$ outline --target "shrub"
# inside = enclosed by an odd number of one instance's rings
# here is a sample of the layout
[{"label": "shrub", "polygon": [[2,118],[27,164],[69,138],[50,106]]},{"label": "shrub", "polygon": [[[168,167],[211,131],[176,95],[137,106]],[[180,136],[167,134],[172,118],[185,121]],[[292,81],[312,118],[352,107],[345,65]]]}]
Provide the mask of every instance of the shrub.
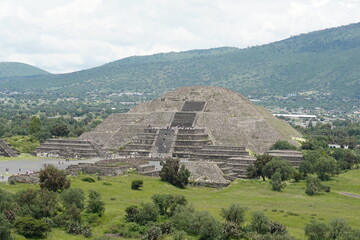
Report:
[{"label": "shrub", "polygon": [[40,182],[40,187],[43,189],[47,189],[55,192],[57,191],[61,191],[70,187],[70,181],[67,177],[66,171],[64,170],[60,170],[53,166],[53,165],[49,165],[42,169],[41,169],[39,174]]},{"label": "shrub", "polygon": [[270,226],[270,233],[273,234],[283,235],[287,234],[287,231],[286,226],[274,221],[271,221]]},{"label": "shrub", "polygon": [[241,238],[243,234],[241,229],[239,225],[234,222],[228,221],[223,225],[222,234],[222,235],[224,239],[239,239]]},{"label": "shrub", "polygon": [[90,190],[89,193],[88,199],[88,203],[86,209],[87,212],[90,213],[94,213],[98,214],[99,217],[101,217],[105,210],[105,204],[101,199],[101,194],[98,192],[94,190]]},{"label": "shrub", "polygon": [[321,191],[325,190],[330,192],[330,187],[322,185],[320,179],[315,177],[307,177],[306,180],[306,188],[305,193],[311,196],[319,194]]},{"label": "shrub", "polygon": [[186,197],[182,195],[162,194],[156,194],[152,196],[153,203],[154,202],[158,207],[161,215],[165,215],[172,216],[174,212],[174,211],[178,205],[186,205],[187,203]]},{"label": "shrub", "polygon": [[103,182],[103,185],[109,186],[112,185],[110,182]]},{"label": "shrub", "polygon": [[131,185],[131,189],[136,190],[140,190],[141,187],[143,187],[143,180],[133,180]]},{"label": "shrub", "polygon": [[328,239],[326,235],[329,230],[329,227],[324,223],[322,223],[316,220],[312,219],[310,223],[305,226],[305,234],[308,238],[310,240],[324,240]]},{"label": "shrub", "polygon": [[250,227],[251,230],[260,234],[265,234],[271,231],[271,222],[269,218],[262,212],[258,211],[255,212],[253,212],[252,217],[252,219],[249,227]]},{"label": "shrub", "polygon": [[79,188],[71,188],[62,192],[60,196],[66,208],[70,208],[71,206],[75,204],[76,207],[81,210],[84,210],[85,205],[84,204],[85,196],[83,191]]},{"label": "shrub", "polygon": [[36,219],[32,217],[19,217],[15,222],[15,226],[17,233],[27,238],[39,237],[40,238],[45,237],[48,232],[50,231],[50,227],[49,226],[45,221]]},{"label": "shrub", "polygon": [[3,214],[0,214],[0,239],[3,240],[11,240],[11,230],[10,232],[11,225],[9,221],[7,220]]},{"label": "shrub", "polygon": [[342,236],[343,236],[348,232],[351,230],[351,229],[346,220],[341,218],[336,218],[329,221],[329,228],[330,226],[329,237],[331,239],[338,239]]},{"label": "shrub", "polygon": [[277,191],[281,191],[281,189],[285,187],[285,183],[282,182],[281,177],[280,171],[277,171],[272,175],[271,180],[272,190]]},{"label": "shrub", "polygon": [[88,177],[84,177],[81,179],[82,181],[92,183],[96,181],[91,177],[87,176]]},{"label": "shrub", "polygon": [[241,225],[245,220],[245,214],[246,208],[244,207],[242,207],[238,204],[233,204],[228,207],[230,208],[222,208],[221,211],[221,216],[228,222],[232,222],[238,225]]},{"label": "shrub", "polygon": [[140,208],[137,206],[130,206],[125,209],[126,213],[126,221],[131,222],[135,222],[141,225],[145,225],[149,222],[156,222],[157,219],[159,214],[159,210],[157,206],[153,203],[142,203]]},{"label": "shrub", "polygon": [[142,240],[156,240],[160,239],[160,238],[162,234],[161,229],[157,226],[153,226],[147,230],[145,234],[142,238]]},{"label": "shrub", "polygon": [[296,147],[288,142],[287,141],[277,140],[279,141],[275,142],[270,149],[273,150],[296,150]]},{"label": "shrub", "polygon": [[174,232],[173,237],[174,240],[185,240],[186,238],[186,232],[181,230],[179,231]]}]

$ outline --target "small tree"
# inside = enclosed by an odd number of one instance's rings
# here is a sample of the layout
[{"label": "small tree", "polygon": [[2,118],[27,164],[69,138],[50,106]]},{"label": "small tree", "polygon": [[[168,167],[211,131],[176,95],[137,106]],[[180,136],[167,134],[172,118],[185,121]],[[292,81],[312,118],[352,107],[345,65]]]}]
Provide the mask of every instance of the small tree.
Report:
[{"label": "small tree", "polygon": [[11,240],[11,230],[10,232],[11,225],[10,223],[1,212],[0,214],[0,239],[3,240]]},{"label": "small tree", "polygon": [[175,210],[178,205],[185,205],[188,203],[187,202],[186,198],[182,195],[162,194],[156,194],[152,196],[153,203],[154,202],[158,207],[161,215],[165,215],[172,216]]},{"label": "small tree", "polygon": [[292,166],[289,161],[278,158],[274,158],[264,166],[263,170],[263,174],[267,177],[271,179],[271,176],[276,173],[274,172],[279,172],[281,177],[281,180],[284,181],[289,179],[292,177],[295,170]]},{"label": "small tree", "polygon": [[70,131],[67,125],[65,124],[57,124],[53,126],[51,130],[52,135],[60,137],[65,137],[69,135]]},{"label": "small tree", "polygon": [[140,190],[141,187],[143,187],[143,180],[133,180],[131,185],[131,189],[136,190]]},{"label": "small tree", "polygon": [[15,222],[15,226],[17,233],[27,238],[31,238],[36,237],[42,238],[45,237],[50,230],[50,226],[43,220],[34,219],[33,217],[19,217]]},{"label": "small tree", "polygon": [[31,134],[35,134],[39,132],[41,127],[41,123],[39,118],[37,116],[33,116],[31,122],[30,120],[29,129],[29,133]]},{"label": "small tree", "polygon": [[238,224],[236,225],[240,225],[243,224],[245,220],[245,216],[246,208],[244,207],[242,207],[238,204],[232,204],[228,207],[230,208],[222,208],[221,211],[221,216],[228,222],[232,222]]},{"label": "small tree", "polygon": [[83,210],[84,210],[85,204],[84,205],[85,195],[81,188],[69,188],[62,192],[60,196],[62,200],[63,203],[67,209],[73,206],[74,204],[78,209]]},{"label": "small tree", "polygon": [[281,179],[281,175],[280,171],[276,171],[271,177],[271,180],[272,190],[277,191],[281,191],[281,189],[285,187],[285,183],[283,183]]},{"label": "small tree", "polygon": [[322,181],[326,181],[330,179],[330,176],[335,174],[338,173],[338,166],[336,162],[336,160],[331,157],[325,157],[325,156],[318,159],[318,160],[314,165],[314,170],[315,172]]},{"label": "small tree", "polygon": [[98,192],[94,190],[90,190],[89,193],[88,200],[88,204],[86,208],[86,211],[89,213],[94,213],[98,215],[100,217],[102,216],[105,210],[105,204],[102,200],[101,194]]},{"label": "small tree", "polygon": [[307,177],[306,180],[306,188],[305,193],[311,196],[314,195],[319,194],[322,190],[323,189],[322,186],[320,179],[319,179],[315,177]]},{"label": "small tree", "polygon": [[49,165],[42,169],[41,169],[39,174],[40,182],[40,186],[43,190],[45,188],[52,191],[61,191],[70,187],[70,181],[67,177],[66,171],[64,170],[60,170],[53,166],[54,165]]},{"label": "small tree", "polygon": [[327,234],[329,230],[329,227],[324,223],[322,223],[317,220],[312,219],[310,223],[305,226],[305,234],[308,238],[310,240],[327,240]]},{"label": "small tree", "polygon": [[162,235],[162,231],[161,231],[160,227],[157,226],[153,226],[147,230],[145,234],[142,238],[142,240],[156,240],[160,239]]},{"label": "small tree", "polygon": [[330,230],[329,233],[329,238],[332,239],[341,239],[341,237],[345,235],[347,232],[351,231],[351,228],[346,220],[341,218],[334,218],[336,219],[331,219],[329,223]]},{"label": "small tree", "polygon": [[263,172],[263,169],[267,163],[271,161],[273,157],[267,154],[263,154],[265,155],[258,155],[256,156],[256,160],[254,163],[254,167],[253,169],[249,168],[248,171],[251,170],[253,173],[253,177],[262,177],[263,181],[266,181],[265,176]]},{"label": "small tree", "polygon": [[269,218],[262,212],[258,211],[254,212],[253,211],[252,218],[250,225],[250,228],[251,230],[260,234],[265,234],[270,232],[271,228],[271,222]]},{"label": "small tree", "polygon": [[160,177],[162,181],[164,181],[168,182],[173,185],[180,188],[184,188],[188,183],[188,179],[190,176],[190,172],[183,166],[180,167],[179,160],[177,159],[168,158],[165,163],[161,162],[162,168],[160,172]]}]

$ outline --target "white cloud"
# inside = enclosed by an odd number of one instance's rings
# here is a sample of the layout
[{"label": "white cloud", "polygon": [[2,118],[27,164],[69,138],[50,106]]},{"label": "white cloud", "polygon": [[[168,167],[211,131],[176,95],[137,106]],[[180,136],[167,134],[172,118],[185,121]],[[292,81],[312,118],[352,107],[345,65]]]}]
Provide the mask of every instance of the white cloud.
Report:
[{"label": "white cloud", "polygon": [[54,0],[50,1],[42,0],[31,1],[23,0],[14,0],[8,1],[0,0],[0,61],[17,61],[29,63],[53,72],[65,72],[97,66],[110,61],[133,55],[153,54],[154,53],[226,46],[244,47],[272,42],[294,35],[315,30],[347,24],[360,21],[360,0],[272,0],[240,0],[130,0]]}]

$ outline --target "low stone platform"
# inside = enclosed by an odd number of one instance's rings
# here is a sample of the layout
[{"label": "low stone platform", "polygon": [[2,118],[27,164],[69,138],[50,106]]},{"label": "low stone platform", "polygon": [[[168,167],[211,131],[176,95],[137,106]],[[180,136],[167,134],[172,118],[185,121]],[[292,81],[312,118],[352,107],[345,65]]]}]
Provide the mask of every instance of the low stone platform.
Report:
[{"label": "low stone platform", "polygon": [[300,164],[303,159],[303,156],[301,151],[291,150],[271,150],[266,153],[274,157],[279,157],[285,160],[287,160],[296,168],[298,168]]},{"label": "low stone platform", "polygon": [[104,159],[109,157],[108,155],[99,145],[92,141],[79,139],[48,139],[35,150],[37,156],[41,157],[64,158],[89,159]]}]

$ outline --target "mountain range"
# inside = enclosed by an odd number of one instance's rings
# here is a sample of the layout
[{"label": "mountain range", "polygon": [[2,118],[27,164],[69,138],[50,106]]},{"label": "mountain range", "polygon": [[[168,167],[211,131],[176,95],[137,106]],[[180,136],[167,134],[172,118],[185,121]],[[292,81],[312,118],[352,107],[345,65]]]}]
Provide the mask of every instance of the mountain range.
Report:
[{"label": "mountain range", "polygon": [[291,37],[284,40],[264,45],[251,47],[243,49],[228,47],[180,52],[163,53],[147,56],[135,56],[108,63],[101,66],[85,70],[64,74],[51,74],[31,66],[17,63],[0,63],[0,91],[18,91],[55,93],[65,96],[72,96],[81,97],[90,93],[106,96],[115,92],[134,91],[159,94],[182,86],[203,85],[224,87],[253,97],[274,96],[285,96],[291,94],[314,93],[321,97],[322,101],[351,99],[358,103],[360,97],[360,23],[327,29]]}]

